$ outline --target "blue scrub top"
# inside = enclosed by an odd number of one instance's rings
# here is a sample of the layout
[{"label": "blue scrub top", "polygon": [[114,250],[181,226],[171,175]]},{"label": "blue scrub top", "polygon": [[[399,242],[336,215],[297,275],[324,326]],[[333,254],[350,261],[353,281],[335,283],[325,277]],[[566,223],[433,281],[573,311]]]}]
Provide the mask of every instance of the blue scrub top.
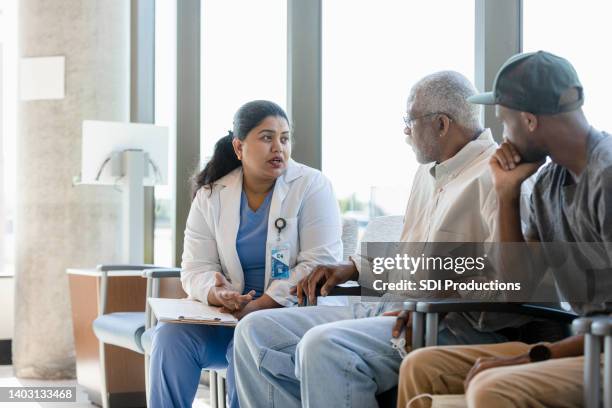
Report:
[{"label": "blue scrub top", "polygon": [[249,207],[247,198],[245,192],[242,190],[240,209],[240,224],[237,236],[236,247],[239,259],[243,270],[245,285],[243,294],[245,294],[252,290],[256,292],[255,298],[260,296],[264,293],[265,277],[265,262],[268,222],[270,205],[273,188],[267,195],[264,201],[255,212]]}]

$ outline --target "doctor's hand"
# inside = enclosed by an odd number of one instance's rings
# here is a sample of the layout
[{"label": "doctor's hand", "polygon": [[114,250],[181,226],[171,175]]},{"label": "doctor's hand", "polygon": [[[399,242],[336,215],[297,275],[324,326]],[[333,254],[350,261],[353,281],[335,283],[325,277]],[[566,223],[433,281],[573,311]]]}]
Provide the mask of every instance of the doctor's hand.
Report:
[{"label": "doctor's hand", "polygon": [[248,314],[258,310],[283,307],[267,294],[264,294],[257,299],[256,299],[246,304],[242,309],[230,313],[237,319],[240,320]]},{"label": "doctor's hand", "polygon": [[316,305],[316,287],[322,284],[321,291],[321,296],[327,296],[332,289],[339,284],[345,283],[349,280],[354,280],[358,279],[358,272],[355,265],[351,260],[340,264],[324,265],[320,265],[314,268],[310,274],[298,282],[297,286],[291,288],[290,294],[297,295],[299,305],[304,306],[306,296],[309,305]]},{"label": "doctor's hand", "polygon": [[221,306],[229,313],[242,309],[247,303],[251,302],[256,291],[252,291],[244,295],[242,295],[232,287],[223,274],[216,272],[215,275],[215,286],[209,291],[208,298],[208,302],[210,305]]}]

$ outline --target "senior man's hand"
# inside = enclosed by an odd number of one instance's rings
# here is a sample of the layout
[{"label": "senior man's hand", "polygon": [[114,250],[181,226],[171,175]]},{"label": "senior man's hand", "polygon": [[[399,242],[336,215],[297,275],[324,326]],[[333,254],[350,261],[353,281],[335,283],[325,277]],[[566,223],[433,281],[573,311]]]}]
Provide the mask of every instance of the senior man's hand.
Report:
[{"label": "senior man's hand", "polygon": [[412,339],[412,313],[407,310],[397,310],[383,313],[383,316],[396,316],[397,318],[392,330],[391,334],[394,339],[400,336],[403,330],[405,330],[405,336],[406,350],[410,350]]},{"label": "senior man's hand", "polygon": [[316,305],[316,288],[322,284],[321,291],[321,296],[326,296],[330,292],[332,288],[339,284],[345,283],[349,280],[356,280],[358,277],[358,272],[352,260],[344,263],[329,265],[320,265],[314,268],[310,274],[298,282],[297,286],[291,288],[291,294],[298,296],[298,304],[303,306],[306,298],[310,305]]}]

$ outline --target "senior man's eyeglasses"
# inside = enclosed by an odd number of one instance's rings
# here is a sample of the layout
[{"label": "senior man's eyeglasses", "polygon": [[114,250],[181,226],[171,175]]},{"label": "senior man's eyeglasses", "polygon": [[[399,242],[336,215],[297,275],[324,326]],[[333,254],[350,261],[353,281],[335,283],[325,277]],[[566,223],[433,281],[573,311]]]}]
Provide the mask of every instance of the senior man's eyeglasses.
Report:
[{"label": "senior man's eyeglasses", "polygon": [[444,112],[433,112],[414,118],[410,118],[409,116],[405,116],[403,117],[405,124],[406,128],[412,130],[413,127],[415,122],[420,119],[431,116],[436,115],[444,115],[448,117],[451,122],[455,119],[449,114]]}]

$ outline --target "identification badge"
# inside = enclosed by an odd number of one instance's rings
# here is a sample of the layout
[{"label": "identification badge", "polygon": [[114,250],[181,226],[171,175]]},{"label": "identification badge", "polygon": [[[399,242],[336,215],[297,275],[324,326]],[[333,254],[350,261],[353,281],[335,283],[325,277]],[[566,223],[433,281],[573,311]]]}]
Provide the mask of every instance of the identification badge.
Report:
[{"label": "identification badge", "polygon": [[271,274],[271,279],[280,280],[289,278],[290,269],[289,265],[290,259],[290,243],[278,243],[271,248],[271,255],[272,259],[271,266],[272,271]]}]

